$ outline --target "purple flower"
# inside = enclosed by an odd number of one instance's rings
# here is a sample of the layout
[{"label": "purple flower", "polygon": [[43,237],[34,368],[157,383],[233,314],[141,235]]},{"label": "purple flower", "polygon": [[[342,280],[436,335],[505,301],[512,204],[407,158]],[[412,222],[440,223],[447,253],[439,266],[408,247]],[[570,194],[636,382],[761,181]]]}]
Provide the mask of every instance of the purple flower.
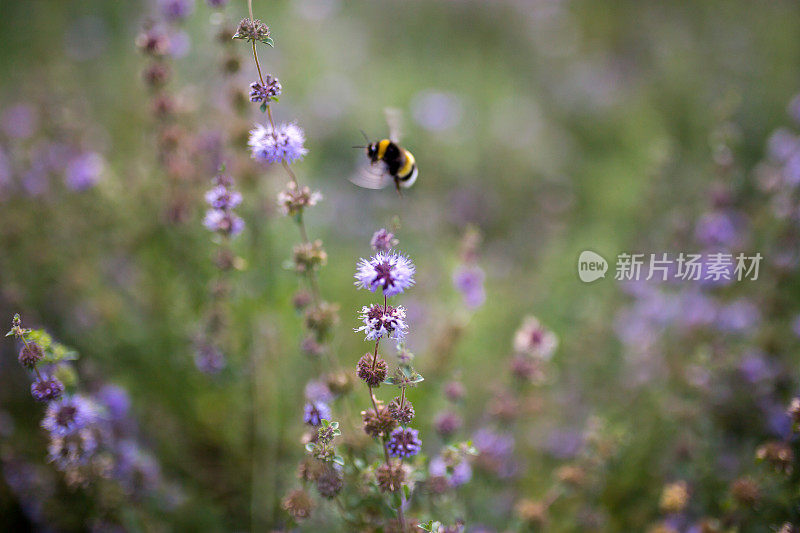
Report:
[{"label": "purple flower", "polygon": [[788,105],[787,110],[790,117],[797,122],[800,123],[800,94],[796,94],[792,99]]},{"label": "purple flower", "polygon": [[25,104],[18,104],[7,108],[4,112],[0,121],[0,125],[5,134],[14,138],[28,138],[32,136],[37,126],[38,119],[36,111],[31,105]]},{"label": "purple flower", "polygon": [[304,422],[312,426],[319,426],[324,418],[326,420],[331,420],[331,411],[327,404],[322,402],[306,402],[304,409]]},{"label": "purple flower", "polygon": [[215,209],[209,209],[206,213],[203,223],[205,227],[211,231],[217,232],[234,236],[239,234],[244,228],[244,221],[235,214]]},{"label": "purple flower", "polygon": [[308,152],[304,145],[305,137],[302,129],[294,123],[281,123],[274,129],[270,126],[265,126],[257,124],[255,129],[251,130],[248,144],[251,148],[252,158],[264,163],[272,163],[283,161],[290,163],[302,158]]},{"label": "purple flower", "polygon": [[34,399],[41,402],[52,401],[60,398],[64,390],[63,384],[56,378],[43,376],[34,381],[31,386],[31,393]]},{"label": "purple flower", "polygon": [[81,429],[85,428],[94,423],[98,418],[97,406],[90,399],[78,395],[63,398],[48,405],[45,416],[42,422],[42,427],[54,436],[62,437],[70,435]]},{"label": "purple flower", "polygon": [[698,222],[695,229],[695,236],[700,243],[706,246],[734,246],[741,240],[744,223],[741,216],[729,211],[715,211],[703,215]]},{"label": "purple flower", "polygon": [[176,21],[187,18],[194,10],[194,0],[160,0],[160,9],[163,16],[170,21]]},{"label": "purple flower", "polygon": [[446,478],[452,487],[456,487],[465,484],[471,480],[472,476],[472,468],[468,461],[463,459],[454,465],[449,466],[447,461],[441,456],[436,456],[430,461],[429,468],[429,473],[431,477],[435,477]]},{"label": "purple flower", "polygon": [[422,443],[418,436],[418,431],[414,429],[399,427],[392,431],[386,445],[389,455],[393,457],[407,458],[418,454],[421,450]]},{"label": "purple flower", "polygon": [[304,393],[306,398],[311,402],[316,402],[327,403],[333,400],[333,395],[327,385],[322,381],[314,380],[308,382],[305,387]]},{"label": "purple flower", "polygon": [[264,80],[263,84],[259,82],[254,82],[250,84],[250,91],[249,95],[250,101],[256,103],[260,102],[269,103],[274,98],[280,95],[282,91],[282,87],[278,79],[270,75],[267,75]]},{"label": "purple flower", "polygon": [[97,393],[96,397],[107,409],[112,420],[123,420],[128,414],[131,403],[128,393],[121,387],[114,385],[106,385]]},{"label": "purple flower", "polygon": [[98,442],[96,437],[96,433],[89,428],[82,428],[70,434],[62,436],[53,434],[48,447],[48,460],[56,465],[59,470],[64,471],[72,470],[86,464],[92,456],[98,447]]},{"label": "purple flower", "polygon": [[390,297],[403,292],[414,284],[415,267],[409,258],[398,253],[379,252],[369,260],[361,258],[357,266],[358,270],[355,275],[357,286],[374,292],[379,288],[383,289],[384,296]]},{"label": "purple flower", "polygon": [[204,343],[197,347],[194,359],[196,368],[201,372],[210,375],[217,374],[225,368],[226,364],[226,359],[223,353],[216,347],[210,344]]},{"label": "purple flower", "polygon": [[383,228],[374,233],[370,242],[372,248],[376,251],[380,251],[387,252],[394,247],[398,245],[399,241],[395,238],[394,234]]},{"label": "purple flower", "polygon": [[772,379],[776,375],[776,371],[764,355],[758,352],[753,352],[743,357],[739,364],[739,370],[747,382],[754,384]]},{"label": "purple flower", "polygon": [[363,306],[359,319],[363,321],[364,325],[354,330],[365,332],[365,340],[376,340],[385,336],[400,341],[404,338],[407,332],[408,326],[405,322],[406,312],[402,306],[394,307],[387,305],[385,311],[383,306],[379,305]]},{"label": "purple flower", "polygon": [[206,0],[208,5],[213,8],[220,8],[225,7],[228,3],[229,0]]},{"label": "purple flower", "polygon": [[462,295],[464,303],[468,308],[475,309],[481,306],[485,301],[486,296],[483,284],[485,276],[484,272],[480,267],[472,265],[465,265],[457,268],[453,275],[453,282],[455,287]]},{"label": "purple flower", "polygon": [[758,307],[750,301],[741,299],[721,308],[718,312],[716,323],[718,329],[722,331],[736,333],[746,333],[758,324],[760,320],[760,313]]},{"label": "purple flower", "polygon": [[116,462],[113,476],[120,481],[124,487],[130,491],[153,490],[157,487],[161,479],[161,472],[159,464],[150,454],[145,451],[133,440],[127,439],[119,442],[116,447]]},{"label": "purple flower", "polygon": [[205,199],[208,205],[214,209],[227,210],[237,207],[242,202],[242,197],[240,193],[230,189],[224,185],[221,184],[214,187],[205,193]]},{"label": "purple flower", "polygon": [[67,186],[71,189],[77,191],[85,190],[95,185],[100,178],[104,169],[104,162],[102,157],[96,152],[84,152],[71,159],[67,164],[65,172],[65,181]]}]

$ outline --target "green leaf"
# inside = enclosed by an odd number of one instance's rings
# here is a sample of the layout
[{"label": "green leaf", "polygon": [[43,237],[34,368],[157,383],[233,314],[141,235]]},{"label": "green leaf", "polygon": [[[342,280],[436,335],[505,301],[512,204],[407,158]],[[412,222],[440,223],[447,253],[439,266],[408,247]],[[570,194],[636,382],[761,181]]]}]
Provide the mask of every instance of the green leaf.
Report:
[{"label": "green leaf", "polygon": [[314,452],[315,448],[315,444],[310,442],[305,445],[306,452]]},{"label": "green leaf", "polygon": [[390,376],[386,378],[383,383],[389,385],[395,385],[397,384],[397,380],[393,377]]},{"label": "green leaf", "polygon": [[261,42],[270,46],[270,47],[274,47],[274,40],[270,37],[268,36],[261,40]]},{"label": "green leaf", "polygon": [[343,457],[339,455],[335,455],[333,458],[333,462],[340,465],[340,466],[344,466],[345,462]]},{"label": "green leaf", "polygon": [[263,113],[267,111],[267,103],[265,102],[263,103],[262,103],[260,107],[260,111]]},{"label": "green leaf", "polygon": [[275,96],[273,96],[272,95],[271,100],[277,103],[279,102],[279,97]]},{"label": "green leaf", "polygon": [[403,485],[402,488],[406,501],[407,500],[410,498],[410,489],[409,485]]},{"label": "green leaf", "polygon": [[330,425],[331,428],[335,430],[338,429],[339,425],[339,423],[337,422],[331,422]]}]

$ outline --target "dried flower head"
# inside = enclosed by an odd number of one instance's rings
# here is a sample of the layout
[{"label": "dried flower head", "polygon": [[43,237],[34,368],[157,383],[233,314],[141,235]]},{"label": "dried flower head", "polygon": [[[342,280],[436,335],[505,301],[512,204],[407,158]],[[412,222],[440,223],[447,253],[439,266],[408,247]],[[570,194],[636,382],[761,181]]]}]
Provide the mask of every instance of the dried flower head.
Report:
[{"label": "dried flower head", "polygon": [[250,101],[256,103],[263,102],[267,103],[276,98],[281,94],[282,88],[278,79],[270,75],[266,75],[264,79],[264,83],[258,82],[254,82],[250,84],[250,90],[249,95]]},{"label": "dried flower head", "polygon": [[28,369],[33,369],[42,358],[44,355],[42,348],[35,342],[29,342],[24,345],[19,354],[18,359],[19,363],[24,367]]},{"label": "dried flower head", "polygon": [[442,437],[447,438],[451,436],[461,428],[463,424],[463,420],[457,413],[450,411],[446,411],[441,413],[440,413],[435,417],[434,424],[435,429]]},{"label": "dried flower head", "polygon": [[138,49],[147,55],[156,56],[162,56],[169,50],[169,40],[165,33],[159,28],[154,26],[144,29],[136,38],[135,43]]},{"label": "dried flower head", "polygon": [[313,298],[310,292],[305,290],[300,290],[294,294],[292,298],[292,303],[296,310],[300,311],[304,309],[313,302]]},{"label": "dried flower head", "polygon": [[323,340],[329,333],[332,327],[338,323],[338,312],[339,308],[338,304],[333,304],[326,302],[322,302],[318,305],[307,309],[305,313],[305,324],[308,329],[315,333],[315,337],[319,341]]},{"label": "dried flower head", "polygon": [[325,251],[321,240],[316,240],[313,242],[296,244],[293,251],[293,262],[296,272],[301,274],[317,270],[327,263],[327,254]]},{"label": "dried flower head", "polygon": [[408,257],[398,253],[379,252],[369,260],[361,258],[357,266],[357,271],[355,275],[355,286],[374,292],[380,288],[387,298],[401,293],[411,287],[414,283],[415,266]]},{"label": "dried flower head", "polygon": [[735,500],[744,505],[751,506],[758,502],[761,497],[761,492],[760,487],[757,481],[751,477],[739,477],[731,485],[731,493]]},{"label": "dried flower head", "polygon": [[444,385],[444,393],[448,400],[455,403],[461,401],[466,394],[466,390],[464,386],[461,382],[457,381],[451,381]]},{"label": "dried flower head", "polygon": [[547,520],[547,506],[542,502],[529,499],[522,499],[515,506],[515,511],[518,517],[523,521],[530,524],[539,525],[543,525]]},{"label": "dried flower head", "polygon": [[148,66],[143,73],[143,78],[146,84],[152,87],[161,87],[166,83],[170,75],[170,70],[167,64],[159,62],[155,62]]},{"label": "dried flower head", "polygon": [[392,417],[401,425],[406,425],[412,421],[415,415],[415,410],[409,399],[402,399],[399,397],[395,397],[388,405],[388,409]]},{"label": "dried flower head", "polygon": [[316,476],[316,486],[320,496],[327,499],[331,499],[337,496],[343,487],[343,477],[340,469],[329,465],[328,465]]},{"label": "dried flower head", "polygon": [[407,458],[415,455],[421,451],[422,443],[418,436],[418,431],[414,429],[400,427],[392,431],[386,444],[387,449],[390,456],[395,457]]},{"label": "dried flower head", "polygon": [[394,464],[383,464],[379,466],[375,474],[377,483],[382,492],[395,492],[399,490],[406,479],[406,470],[403,464],[399,463]]},{"label": "dried flower head", "polygon": [[772,441],[758,447],[756,451],[756,459],[769,463],[778,472],[788,474],[792,472],[793,468],[793,452],[791,447],[786,443],[779,441]]},{"label": "dried flower head", "polygon": [[365,332],[365,340],[376,340],[385,337],[400,341],[404,339],[409,326],[405,322],[406,313],[403,306],[396,307],[373,304],[372,306],[363,306],[359,319],[363,322],[363,326],[355,329],[355,331]]},{"label": "dried flower head", "polygon": [[305,137],[302,129],[294,123],[282,123],[274,128],[270,125],[265,126],[258,124],[250,133],[248,144],[251,149],[251,154],[254,159],[263,163],[273,163],[282,161],[290,163],[302,158],[309,151],[304,147]]},{"label": "dried flower head", "polygon": [[543,327],[536,317],[530,316],[524,320],[522,325],[515,334],[514,341],[514,347],[517,352],[521,354],[526,354],[546,361],[551,358],[558,344],[558,340],[554,333]]},{"label": "dried flower head", "polygon": [[679,481],[667,485],[663,488],[659,503],[661,510],[666,513],[679,513],[686,507],[689,497],[688,484],[684,481]]},{"label": "dried flower head", "polygon": [[46,402],[56,400],[60,398],[64,391],[64,386],[61,381],[53,377],[42,376],[41,378],[37,378],[31,385],[31,393],[34,399],[41,402]]},{"label": "dried flower head", "polygon": [[270,37],[270,30],[268,26],[260,20],[255,20],[248,18],[243,18],[240,22],[235,33],[232,38],[245,40],[249,42],[263,42],[261,43],[272,45],[273,41]]},{"label": "dried flower head", "polygon": [[375,388],[380,386],[386,378],[388,370],[388,364],[378,355],[376,356],[371,353],[367,353],[359,359],[357,366],[357,376],[365,382],[370,387]]},{"label": "dried flower head", "polygon": [[292,181],[287,184],[285,189],[279,193],[277,198],[279,207],[284,215],[291,216],[295,216],[302,213],[306,207],[312,207],[322,200],[322,195],[317,191],[312,192],[309,187],[305,186],[299,187],[296,182]]},{"label": "dried flower head", "polygon": [[282,501],[282,507],[296,520],[302,520],[307,518],[310,516],[313,509],[313,502],[309,495],[302,489],[294,489]]},{"label": "dried flower head", "polygon": [[369,409],[361,412],[362,418],[363,428],[366,434],[374,438],[382,437],[388,435],[397,425],[397,421],[394,419],[386,408],[381,406],[379,401],[377,413],[374,409]]},{"label": "dried flower head", "polygon": [[793,424],[800,424],[800,397],[794,397],[791,401],[789,406],[787,410],[787,414],[791,417]]},{"label": "dried flower head", "polygon": [[371,247],[376,251],[388,252],[391,249],[395,247],[399,244],[399,240],[395,238],[394,234],[383,228],[374,233],[370,242]]}]

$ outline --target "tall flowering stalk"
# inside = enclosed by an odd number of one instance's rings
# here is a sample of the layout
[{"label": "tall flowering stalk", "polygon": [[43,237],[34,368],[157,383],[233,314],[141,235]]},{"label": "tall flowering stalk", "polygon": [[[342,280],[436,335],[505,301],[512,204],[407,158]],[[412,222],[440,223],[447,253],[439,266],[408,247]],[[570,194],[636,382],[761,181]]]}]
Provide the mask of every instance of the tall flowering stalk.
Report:
[{"label": "tall flowering stalk", "polygon": [[233,211],[242,201],[242,195],[233,188],[233,179],[225,173],[222,167],[219,174],[214,178],[212,188],[205,193],[205,200],[208,206],[203,222],[204,226],[214,234],[214,240],[218,247],[215,262],[219,274],[211,286],[211,304],[205,320],[204,332],[198,340],[195,362],[200,371],[211,374],[221,371],[227,362],[221,346],[223,333],[226,320],[224,306],[230,291],[229,274],[240,262],[231,248],[231,241],[244,230],[244,221]]},{"label": "tall flowering stalk", "polygon": [[[368,259],[360,259],[355,276],[355,284],[358,288],[382,293],[384,302],[363,307],[359,316],[362,324],[356,331],[364,334],[366,341],[375,341],[374,349],[361,357],[357,365],[357,375],[367,386],[372,408],[362,411],[363,430],[381,444],[384,461],[375,472],[375,480],[382,493],[400,493],[399,503],[396,507],[400,531],[406,531],[407,524],[403,509],[410,493],[408,465],[403,461],[418,454],[422,445],[418,430],[408,427],[415,415],[414,408],[405,391],[423,380],[422,376],[415,371],[412,365],[413,355],[405,349],[403,342],[408,332],[405,309],[401,306],[389,305],[389,299],[401,294],[414,285],[416,268],[410,258],[393,249],[397,242],[386,230],[381,230],[374,235],[372,244],[377,253]],[[399,353],[397,369],[393,376],[388,376],[388,365],[378,352],[383,338],[396,341]],[[400,387],[400,395],[396,397],[386,407],[375,396],[374,390],[382,384],[394,385]]]},{"label": "tall flowering stalk", "polygon": [[[278,101],[283,89],[280,82],[274,75],[263,73],[257,50],[259,44],[274,46],[269,27],[254,17],[252,0],[248,0],[249,17],[242,20],[232,38],[250,43],[258,78],[249,85],[249,98],[267,117],[267,124],[257,124],[250,132],[248,143],[252,159],[265,165],[280,163],[290,181],[278,195],[277,201],[282,214],[293,219],[298,229],[301,241],[294,247],[292,262],[293,268],[306,287],[298,292],[294,299],[295,308],[304,313],[304,326],[307,332],[301,344],[302,350],[316,361],[324,354],[330,357],[330,370],[334,370],[336,365],[325,345],[338,321],[338,306],[323,299],[319,285],[318,272],[327,262],[327,255],[320,239],[310,240],[304,217],[307,208],[315,206],[322,198],[321,194],[301,184],[290,165],[307,155],[304,131],[295,123],[275,123],[270,106]],[[333,448],[330,443],[333,437],[326,432],[332,422],[330,403],[336,394],[346,391],[346,384],[331,371],[327,384],[317,364],[318,373],[308,384],[305,391],[306,401],[303,412],[303,421],[311,428],[304,438],[307,443],[309,452],[325,464],[323,468],[300,468],[306,474],[300,476],[303,482],[314,481],[320,496],[328,499],[336,497],[342,488],[341,457],[326,453]],[[281,504],[294,520],[302,520],[310,515],[313,502],[305,489],[298,489],[289,493]],[[318,448],[327,452],[321,456],[315,452]]]}]

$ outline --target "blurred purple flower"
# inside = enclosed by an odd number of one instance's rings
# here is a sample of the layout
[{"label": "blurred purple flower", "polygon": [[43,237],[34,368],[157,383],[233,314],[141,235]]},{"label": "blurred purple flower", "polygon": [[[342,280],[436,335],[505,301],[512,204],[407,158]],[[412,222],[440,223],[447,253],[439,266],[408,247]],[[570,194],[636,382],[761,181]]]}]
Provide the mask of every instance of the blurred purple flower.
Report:
[{"label": "blurred purple flower", "polygon": [[306,398],[310,402],[315,402],[328,403],[334,399],[333,395],[327,385],[322,381],[314,380],[308,382],[305,387],[304,393]]},{"label": "blurred purple flower", "polygon": [[69,161],[66,167],[65,174],[65,181],[68,187],[76,191],[81,191],[90,188],[96,184],[102,175],[104,168],[104,160],[97,152],[85,152],[76,156]]},{"label": "blurred purple flower", "polygon": [[319,426],[322,420],[331,420],[331,412],[329,407],[326,403],[317,401],[318,402],[310,402],[310,401],[305,404],[304,411],[304,422],[309,425],[314,426]]},{"label": "blurred purple flower", "polygon": [[572,430],[562,429],[555,429],[549,433],[545,447],[550,455],[559,459],[566,459],[575,457],[580,451],[583,445],[583,437],[581,432]]},{"label": "blurred purple flower", "polygon": [[485,273],[481,268],[475,265],[464,265],[457,268],[453,275],[453,282],[455,287],[462,295],[465,306],[471,309],[476,309],[484,304],[486,297],[484,286]]},{"label": "blurred purple flower", "polygon": [[160,0],[160,9],[163,16],[170,21],[178,21],[187,18],[193,12],[195,5],[194,0]]},{"label": "blurred purple flower", "polygon": [[225,356],[217,347],[207,343],[203,343],[196,348],[194,360],[196,368],[203,373],[211,375],[221,372],[225,367],[227,363]]},{"label": "blurred purple flower", "polygon": [[3,131],[7,136],[15,138],[22,139],[31,137],[34,133],[38,124],[38,117],[35,108],[28,104],[17,104],[7,108],[0,119],[0,125]]},{"label": "blurred purple flower", "polygon": [[41,424],[43,428],[54,436],[62,437],[70,435],[81,429],[85,428],[97,421],[99,417],[97,406],[89,399],[80,395],[73,395],[50,403],[47,408],[45,416]]},{"label": "blurred purple flower", "polygon": [[112,420],[119,421],[127,417],[131,405],[131,401],[129,396],[125,389],[115,385],[106,385],[95,395],[98,401],[105,406]]},{"label": "blurred purple flower", "polygon": [[697,223],[695,230],[695,236],[700,243],[705,246],[720,246],[733,247],[740,243],[742,236],[744,221],[740,214],[727,210],[719,210],[704,214]]},{"label": "blurred purple flower", "polygon": [[463,113],[463,105],[460,98],[455,94],[436,91],[423,91],[414,96],[411,105],[413,118],[419,125],[428,130],[439,132],[455,128],[461,121]]},{"label": "blurred purple flower", "polygon": [[739,370],[742,374],[745,380],[751,384],[755,384],[772,379],[775,375],[775,370],[763,354],[756,352],[751,352],[743,357],[739,364]]},{"label": "blurred purple flower", "polygon": [[716,324],[717,328],[722,331],[734,333],[745,333],[753,329],[760,321],[760,312],[757,306],[751,302],[745,299],[740,299],[720,308],[717,315]]}]

